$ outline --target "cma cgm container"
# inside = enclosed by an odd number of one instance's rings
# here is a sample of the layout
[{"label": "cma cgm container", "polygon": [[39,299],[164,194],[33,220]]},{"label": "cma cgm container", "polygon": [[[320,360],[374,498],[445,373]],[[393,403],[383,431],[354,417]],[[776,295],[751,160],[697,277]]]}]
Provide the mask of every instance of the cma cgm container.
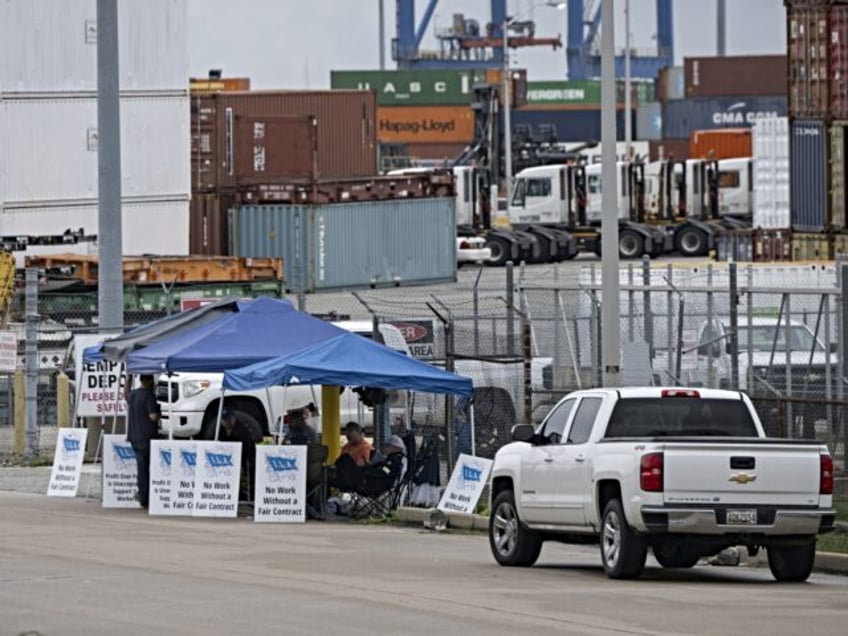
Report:
[{"label": "cma cgm container", "polygon": [[691,132],[695,130],[734,127],[750,127],[757,116],[785,116],[787,112],[787,99],[784,94],[775,96],[762,97],[699,99],[689,99],[669,101],[664,104],[662,118],[664,138],[688,139]]},{"label": "cma cgm container", "polygon": [[474,133],[474,114],[470,106],[411,107],[379,107],[377,113],[377,138],[380,143],[467,143],[472,140]]},{"label": "cma cgm container", "polygon": [[787,9],[787,23],[790,111],[793,116],[848,118],[848,21],[848,6],[828,3],[795,3]]},{"label": "cma cgm container", "polygon": [[426,198],[316,205],[312,206],[289,205],[241,206],[234,213],[234,245],[237,255],[248,257],[276,256],[284,258],[286,283],[293,289],[301,287],[306,291],[455,280],[456,270],[455,207],[453,198]]},{"label": "cma cgm container", "polygon": [[[600,109],[584,110],[543,110],[517,109],[512,112],[511,121],[514,135],[520,127],[529,128],[533,134],[542,134],[551,129],[559,142],[601,140]],[[618,140],[623,140],[624,132],[624,110],[618,110],[616,114]]]},{"label": "cma cgm container", "polygon": [[690,136],[690,143],[689,158],[703,158],[722,159],[742,157],[750,157],[752,150],[752,138],[750,129],[740,128],[728,128],[724,129],[706,130],[693,131]]},{"label": "cma cgm container", "polygon": [[[268,137],[276,130],[282,134],[283,128],[274,124],[285,118],[314,118],[315,134],[314,173],[318,179],[334,179],[375,175],[377,171],[376,110],[376,95],[371,91],[270,91],[266,92],[230,92],[211,95],[195,95],[191,97],[191,153],[193,192],[210,192],[239,186],[239,176],[251,171],[254,157],[237,152],[236,148],[252,148],[255,140],[263,149],[266,162],[274,152],[291,153],[284,139]],[[271,162],[279,169],[276,173],[267,165],[262,180],[268,184],[303,177],[302,161],[278,155]],[[236,165],[240,160],[248,160],[249,166]],[[296,174],[288,173],[291,166]]]},{"label": "cma cgm container", "polygon": [[790,218],[789,171],[789,123],[787,117],[763,117],[756,120],[752,128],[753,212],[753,228],[774,229],[789,228],[791,224]]},{"label": "cma cgm container", "polygon": [[785,55],[762,55],[758,56],[733,56],[684,58],[685,97],[690,98],[768,96],[784,94],[786,90],[787,59]]},{"label": "cma cgm container", "polygon": [[828,186],[829,177],[828,162],[829,147],[828,132],[825,122],[813,119],[799,119],[792,122],[790,133],[790,213],[792,229],[802,232],[819,232],[828,229],[830,225]]}]

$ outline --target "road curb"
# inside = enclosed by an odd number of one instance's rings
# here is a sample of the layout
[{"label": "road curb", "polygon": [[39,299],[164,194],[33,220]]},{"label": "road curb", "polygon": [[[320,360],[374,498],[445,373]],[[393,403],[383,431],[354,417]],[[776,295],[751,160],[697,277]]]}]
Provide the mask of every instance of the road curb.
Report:
[{"label": "road curb", "polygon": [[[814,568],[816,572],[844,575],[848,575],[848,554],[824,552],[817,552]],[[446,512],[448,528],[483,531],[488,529],[488,517],[483,515],[471,515]],[[398,522],[414,525],[422,525],[435,509],[401,507],[396,510]],[[746,562],[749,566],[764,567],[768,566],[767,551],[761,550],[756,556],[747,558]]]}]

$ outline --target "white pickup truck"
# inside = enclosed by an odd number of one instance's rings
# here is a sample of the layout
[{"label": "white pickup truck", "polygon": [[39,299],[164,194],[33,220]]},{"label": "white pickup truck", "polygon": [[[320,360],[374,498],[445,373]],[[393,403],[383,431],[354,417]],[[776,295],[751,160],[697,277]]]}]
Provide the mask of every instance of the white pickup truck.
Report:
[{"label": "white pickup truck", "polygon": [[662,567],[692,567],[702,558],[736,545],[745,545],[751,553],[766,547],[771,572],[778,581],[803,581],[809,576],[815,559],[816,535],[833,529],[836,515],[832,507],[833,463],[825,445],[816,442],[766,438],[755,410],[745,394],[722,390],[671,388],[624,388],[577,391],[562,399],[537,429],[523,424],[513,428],[514,441],[497,452],[492,472],[489,541],[495,560],[503,566],[529,566],[536,562],[544,540],[583,543],[599,542],[603,567],[610,578],[635,578],[641,575],[649,547]]}]

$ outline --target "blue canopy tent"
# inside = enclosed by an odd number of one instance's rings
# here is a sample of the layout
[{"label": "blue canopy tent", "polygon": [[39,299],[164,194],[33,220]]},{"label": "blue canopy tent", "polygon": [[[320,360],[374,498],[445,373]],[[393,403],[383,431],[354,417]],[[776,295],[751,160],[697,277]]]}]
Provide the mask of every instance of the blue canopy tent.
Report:
[{"label": "blue canopy tent", "polygon": [[452,394],[470,397],[473,391],[472,380],[443,370],[405,355],[381,344],[352,333],[345,333],[290,355],[270,359],[241,368],[225,371],[223,385],[226,390],[253,390],[279,384],[302,383],[347,386],[361,385],[385,389],[401,389],[432,393]]},{"label": "blue canopy tent", "polygon": [[220,372],[245,366],[290,354],[348,332],[329,323],[296,310],[288,301],[262,297],[240,304],[238,311],[213,322],[182,332],[130,353],[127,357],[127,369],[128,373]]}]

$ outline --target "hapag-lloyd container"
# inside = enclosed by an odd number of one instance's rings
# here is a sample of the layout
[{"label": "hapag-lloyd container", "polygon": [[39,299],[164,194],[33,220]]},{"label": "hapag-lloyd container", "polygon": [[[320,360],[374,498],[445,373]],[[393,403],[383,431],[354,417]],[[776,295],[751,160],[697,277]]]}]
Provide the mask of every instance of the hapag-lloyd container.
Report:
[{"label": "hapag-lloyd container", "polygon": [[789,123],[787,117],[763,117],[756,120],[752,128],[753,210],[753,227],[765,229],[782,229],[790,227],[789,162]]},{"label": "hapag-lloyd container", "polygon": [[469,143],[474,135],[474,114],[471,107],[464,106],[404,107],[379,107],[377,113],[377,137],[380,143]]},{"label": "hapag-lloyd container", "polygon": [[248,257],[274,256],[284,258],[286,285],[295,290],[300,283],[305,291],[455,280],[456,268],[455,207],[453,198],[426,198],[304,206],[294,205],[241,206],[234,213],[234,247],[237,255]]},{"label": "hapag-lloyd container", "polygon": [[829,228],[831,220],[830,215],[830,203],[828,190],[829,172],[828,162],[829,144],[826,125],[822,120],[808,119],[797,119],[792,122],[790,133],[790,216],[792,229],[802,232],[820,232]]}]

